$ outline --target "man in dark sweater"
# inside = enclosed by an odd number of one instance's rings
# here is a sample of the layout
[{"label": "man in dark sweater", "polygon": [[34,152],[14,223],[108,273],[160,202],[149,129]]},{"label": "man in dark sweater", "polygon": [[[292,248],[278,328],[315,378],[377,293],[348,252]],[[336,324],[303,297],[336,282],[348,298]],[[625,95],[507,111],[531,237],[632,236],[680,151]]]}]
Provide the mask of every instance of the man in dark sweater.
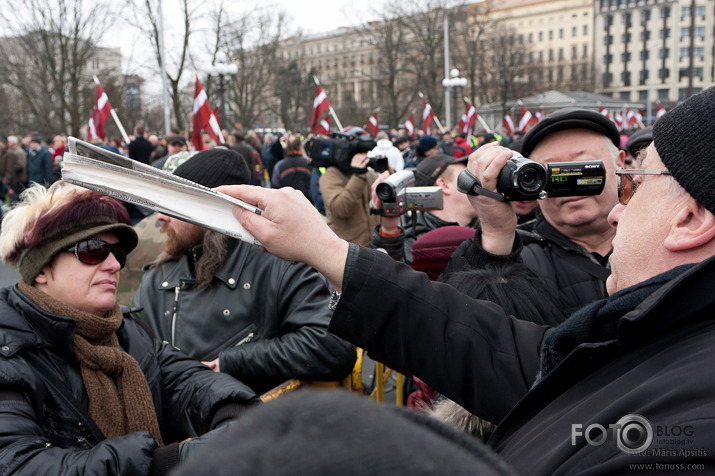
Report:
[{"label": "man in dark sweater", "polygon": [[150,164],[150,159],[153,149],[151,142],[144,137],[145,129],[143,125],[140,124],[135,126],[134,131],[135,139],[129,143],[128,148],[129,157],[133,159],[146,164]]}]

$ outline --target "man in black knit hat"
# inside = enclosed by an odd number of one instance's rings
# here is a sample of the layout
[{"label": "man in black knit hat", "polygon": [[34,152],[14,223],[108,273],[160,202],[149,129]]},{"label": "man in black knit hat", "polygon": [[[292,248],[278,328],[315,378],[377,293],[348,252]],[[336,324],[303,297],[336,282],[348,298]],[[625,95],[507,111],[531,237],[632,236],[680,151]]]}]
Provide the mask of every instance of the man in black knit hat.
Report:
[{"label": "man in black knit hat", "polygon": [[[328,308],[329,295],[324,282],[314,270],[307,266],[282,260],[248,243],[163,215],[159,215],[167,241],[165,250],[146,272],[134,298],[134,305],[142,309],[136,315],[148,323],[159,337],[216,370],[230,374],[250,386],[260,394],[290,379],[321,380],[339,380],[351,371],[356,355],[355,348],[327,331],[330,315]],[[228,184],[248,184],[250,172],[243,158],[233,150],[215,148],[197,154],[176,168],[174,174],[211,188]]]},{"label": "man in black knit hat", "polygon": [[[329,330],[399,368],[409,371],[477,416],[500,423],[488,444],[522,475],[580,474],[677,473],[696,470],[710,474],[715,468],[715,320],[715,149],[711,145],[711,131],[715,129],[715,86],[683,102],[654,123],[653,140],[639,169],[617,170],[618,200],[607,219],[615,231],[607,297],[581,308],[557,328],[538,326],[506,315],[498,305],[472,299],[398,263],[378,251],[352,245],[334,236],[308,204],[295,199],[295,193],[246,187],[227,187],[222,191],[251,203],[260,203],[265,212],[262,216],[233,209],[241,224],[273,254],[314,265],[340,292]],[[488,191],[496,191],[497,176],[513,152],[496,145],[482,147],[470,157],[468,168]],[[500,218],[509,204],[485,196],[469,197],[483,222]],[[434,349],[433,358],[425,359],[423,349]]]}]

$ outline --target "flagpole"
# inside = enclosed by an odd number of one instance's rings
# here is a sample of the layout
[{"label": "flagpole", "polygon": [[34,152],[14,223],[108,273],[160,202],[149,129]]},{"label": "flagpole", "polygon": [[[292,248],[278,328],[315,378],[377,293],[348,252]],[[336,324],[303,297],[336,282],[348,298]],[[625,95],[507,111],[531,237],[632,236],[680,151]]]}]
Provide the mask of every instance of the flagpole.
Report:
[{"label": "flagpole", "polygon": [[[335,120],[336,124],[341,132],[343,129],[343,127],[334,110],[332,106],[332,105],[329,104],[329,111],[334,120]],[[320,84],[319,80],[315,74],[313,78],[317,86],[321,85]]]},{"label": "flagpole", "polygon": [[[477,118],[481,124],[487,132],[492,133],[493,129],[490,128],[481,116],[477,110]],[[465,96],[464,95],[463,99],[465,103],[470,103],[469,99]]]},{"label": "flagpole", "polygon": [[[130,141],[127,134],[116,113],[113,107],[110,110],[110,114],[115,122],[126,144],[130,144]],[[92,78],[99,87],[100,83],[96,75]]]}]

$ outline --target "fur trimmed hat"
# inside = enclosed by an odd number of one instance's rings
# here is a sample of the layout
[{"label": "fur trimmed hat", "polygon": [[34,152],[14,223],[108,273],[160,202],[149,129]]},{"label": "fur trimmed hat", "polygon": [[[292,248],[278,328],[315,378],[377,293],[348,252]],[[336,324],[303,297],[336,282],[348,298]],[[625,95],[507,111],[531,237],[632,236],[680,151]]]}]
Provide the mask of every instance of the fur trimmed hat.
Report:
[{"label": "fur trimmed hat", "polygon": [[661,160],[679,184],[696,200],[711,212],[715,214],[715,196],[713,185],[715,178],[715,151],[709,142],[715,126],[715,86],[692,96],[658,119],[653,126],[653,142]]},{"label": "fur trimmed hat", "polygon": [[41,185],[36,184],[24,191],[20,197],[21,201],[4,217],[0,234],[0,256],[3,261],[17,268],[26,283],[32,284],[34,279],[57,254],[78,242],[106,232],[115,234],[127,253],[135,248],[138,241],[136,233],[130,225],[129,215],[121,202],[108,196],[60,181],[55,183],[48,189]]}]

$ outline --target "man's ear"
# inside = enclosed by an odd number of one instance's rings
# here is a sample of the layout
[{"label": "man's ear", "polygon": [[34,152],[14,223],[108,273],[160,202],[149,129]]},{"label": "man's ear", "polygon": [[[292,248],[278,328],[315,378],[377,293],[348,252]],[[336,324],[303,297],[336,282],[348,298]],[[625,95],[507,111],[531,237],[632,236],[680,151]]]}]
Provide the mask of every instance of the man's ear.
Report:
[{"label": "man's ear", "polygon": [[440,177],[435,180],[434,186],[440,186],[442,189],[442,193],[448,195],[452,193],[449,182],[444,179],[443,177]]},{"label": "man's ear", "polygon": [[664,247],[670,251],[686,251],[701,247],[715,241],[715,215],[691,197],[688,197],[685,204],[675,217],[670,233],[666,237],[663,243]]},{"label": "man's ear", "polygon": [[620,150],[618,155],[616,159],[616,166],[617,168],[622,167],[624,167],[625,163],[626,152],[624,150]]}]

